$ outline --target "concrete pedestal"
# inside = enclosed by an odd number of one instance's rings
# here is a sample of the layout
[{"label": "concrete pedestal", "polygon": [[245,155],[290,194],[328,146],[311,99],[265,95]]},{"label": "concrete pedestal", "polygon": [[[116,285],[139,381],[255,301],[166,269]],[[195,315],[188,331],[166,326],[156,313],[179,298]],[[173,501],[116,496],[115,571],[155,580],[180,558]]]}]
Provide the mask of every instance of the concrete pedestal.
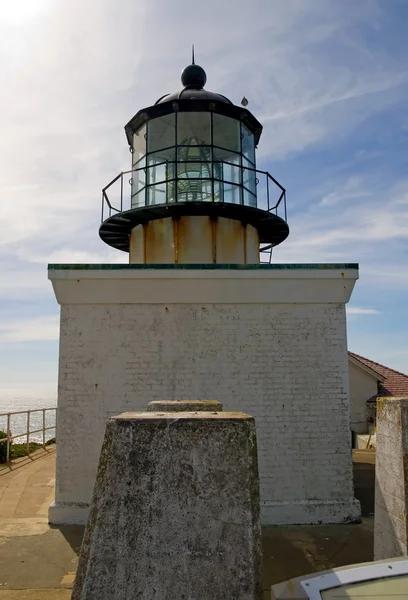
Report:
[{"label": "concrete pedestal", "polygon": [[262,595],[261,580],[261,546],[259,512],[259,488],[255,426],[254,419],[242,413],[205,412],[125,413],[108,421],[88,522],[82,546],[72,600],[99,600],[103,598],[152,600],[186,599],[199,600],[224,600],[229,597],[244,600],[260,600]]},{"label": "concrete pedestal", "polygon": [[374,556],[376,560],[408,555],[408,398],[386,397],[377,400],[376,470]]}]

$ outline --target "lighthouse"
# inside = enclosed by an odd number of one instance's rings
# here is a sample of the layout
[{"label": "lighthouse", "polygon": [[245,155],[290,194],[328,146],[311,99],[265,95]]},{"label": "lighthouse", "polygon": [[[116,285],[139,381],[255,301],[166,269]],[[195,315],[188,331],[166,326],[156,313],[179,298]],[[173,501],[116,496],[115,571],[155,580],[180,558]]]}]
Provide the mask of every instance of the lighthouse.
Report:
[{"label": "lighthouse", "polygon": [[289,233],[286,217],[286,200],[284,188],[267,172],[256,169],[256,149],[262,133],[262,125],[245,107],[235,105],[223,95],[207,91],[205,87],[207,77],[203,68],[193,63],[185,68],[181,75],[182,91],[162,96],[154,105],[138,111],[125,127],[126,136],[132,156],[132,169],[121,174],[105,187],[102,194],[102,222],[99,233],[102,240],[111,246],[129,253],[129,263],[134,264],[259,264],[259,247],[270,256],[272,248],[285,240]]},{"label": "lighthouse", "polygon": [[360,518],[359,503],[353,498],[346,323],[345,308],[359,274],[357,263],[273,264],[271,251],[289,236],[285,188],[267,171],[257,169],[256,148],[261,142],[262,125],[245,106],[233,104],[227,97],[206,89],[206,72],[194,62],[182,71],[180,90],[163,96],[152,105],[137,112],[124,127],[132,161],[102,189],[102,214],[99,236],[103,242],[129,255],[123,264],[50,264],[47,271],[61,310],[57,427],[56,498],[49,511],[50,523],[83,523],[87,518],[106,422],[119,412],[144,411],[150,402],[168,400],[218,400],[227,411],[242,411],[256,417],[262,520],[264,524],[323,523],[353,522]]}]

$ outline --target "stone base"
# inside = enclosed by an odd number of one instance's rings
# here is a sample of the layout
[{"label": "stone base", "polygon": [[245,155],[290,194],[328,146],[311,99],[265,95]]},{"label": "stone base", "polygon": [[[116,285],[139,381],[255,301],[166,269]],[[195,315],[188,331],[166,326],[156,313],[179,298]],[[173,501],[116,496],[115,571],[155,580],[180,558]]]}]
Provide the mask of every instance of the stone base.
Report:
[{"label": "stone base", "polygon": [[48,519],[50,524],[55,525],[85,525],[86,523],[89,511],[89,505],[85,504],[67,503],[61,503],[55,502],[49,507],[48,514]]},{"label": "stone base", "polygon": [[342,501],[330,502],[305,500],[297,502],[291,501],[286,502],[262,503],[260,512],[262,525],[293,525],[326,524],[357,523],[361,522],[361,515],[360,502],[353,498],[348,501]]},{"label": "stone base", "polygon": [[255,424],[254,419],[241,412],[125,413],[108,421],[93,497],[81,549],[72,600],[116,599],[165,600],[181,599],[222,600],[235,598],[241,600],[259,600],[262,596],[261,573],[261,533],[259,519],[259,486]]}]

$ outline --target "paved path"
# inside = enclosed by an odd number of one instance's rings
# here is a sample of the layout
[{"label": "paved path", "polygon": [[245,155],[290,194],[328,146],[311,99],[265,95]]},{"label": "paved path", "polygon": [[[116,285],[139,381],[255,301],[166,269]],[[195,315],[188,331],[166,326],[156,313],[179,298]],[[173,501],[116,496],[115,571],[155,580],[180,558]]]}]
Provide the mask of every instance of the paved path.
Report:
[{"label": "paved path", "polygon": [[[12,467],[0,465],[0,600],[69,600],[76,569],[83,531],[83,527],[74,526],[50,527],[47,521],[47,511],[54,498],[55,456],[55,446],[45,450],[39,450],[30,457],[15,460]],[[359,525],[336,525],[297,527],[271,527],[263,529],[264,575],[264,600],[270,599],[269,589],[271,585],[300,575],[347,564],[373,560],[373,521],[372,516]],[[364,495],[370,500],[372,493],[370,479],[364,479]],[[360,472],[366,459],[359,454],[359,465],[355,475],[358,484]],[[372,473],[373,465],[368,464],[369,472]]]},{"label": "paved path", "polygon": [[15,535],[36,535],[45,533],[48,529],[48,521],[47,516],[48,508],[54,497],[55,481],[55,446],[51,446],[46,450],[38,450],[29,457],[25,457],[15,460],[12,465],[0,465],[0,536]]},{"label": "paved path", "polygon": [[72,548],[60,530],[50,528],[48,524],[48,507],[54,501],[55,483],[55,446],[50,446],[45,450],[38,450],[29,457],[25,457],[15,460],[12,465],[0,465],[0,600],[68,600],[71,593],[70,589],[76,567],[82,531],[77,532],[76,547]]}]

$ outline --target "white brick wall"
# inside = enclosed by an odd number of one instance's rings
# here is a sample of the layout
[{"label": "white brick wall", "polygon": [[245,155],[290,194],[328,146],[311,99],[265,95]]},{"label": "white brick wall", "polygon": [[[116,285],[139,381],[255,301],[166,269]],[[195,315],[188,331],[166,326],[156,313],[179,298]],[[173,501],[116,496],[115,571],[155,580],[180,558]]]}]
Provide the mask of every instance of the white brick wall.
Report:
[{"label": "white brick wall", "polygon": [[337,522],[358,517],[358,506],[353,499],[351,463],[345,304],[258,304],[68,304],[61,307],[61,324],[56,505],[64,506],[88,504],[90,500],[106,419],[111,415],[130,410],[144,410],[149,401],[167,399],[216,399],[222,402],[225,410],[241,410],[255,416],[257,426],[263,521],[272,523],[311,522]]}]

